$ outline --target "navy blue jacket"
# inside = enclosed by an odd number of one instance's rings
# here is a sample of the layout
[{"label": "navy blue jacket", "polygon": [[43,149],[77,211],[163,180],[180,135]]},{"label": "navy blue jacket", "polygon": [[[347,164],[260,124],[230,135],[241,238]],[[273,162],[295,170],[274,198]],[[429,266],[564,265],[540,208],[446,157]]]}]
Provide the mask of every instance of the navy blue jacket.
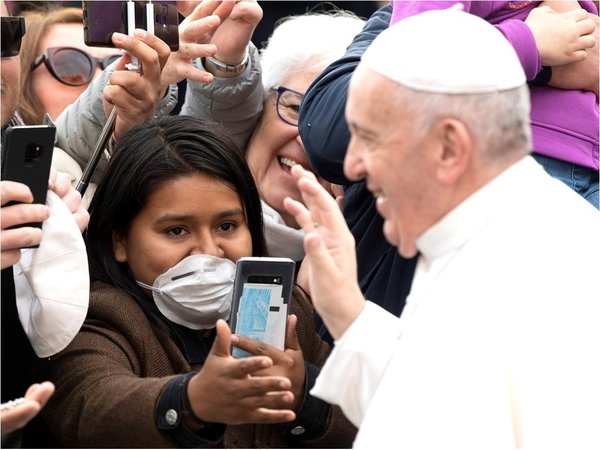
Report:
[{"label": "navy blue jacket", "polygon": [[[343,175],[343,161],[350,138],[348,127],[344,115],[348,87],[351,76],[363,53],[379,33],[388,28],[392,10],[392,6],[386,6],[373,14],[361,32],[356,36],[343,57],[326,68],[311,85],[305,95],[300,109],[299,130],[311,164],[316,173],[328,181],[345,186],[343,213],[356,242],[359,284],[365,297],[396,315],[400,315],[411,285],[417,258],[407,259],[400,256],[396,248],[388,243],[383,234],[383,220],[376,210],[374,196],[367,190],[365,181],[351,183]],[[322,321],[316,319],[321,335],[330,340]]]}]

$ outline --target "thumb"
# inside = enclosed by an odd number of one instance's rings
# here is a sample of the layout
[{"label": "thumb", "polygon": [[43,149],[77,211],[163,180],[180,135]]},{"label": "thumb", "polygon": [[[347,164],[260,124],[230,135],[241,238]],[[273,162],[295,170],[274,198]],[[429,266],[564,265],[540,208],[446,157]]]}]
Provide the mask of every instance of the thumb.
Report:
[{"label": "thumb", "polygon": [[216,330],[217,334],[212,347],[210,353],[214,356],[224,357],[231,356],[230,350],[231,346],[231,331],[227,323],[223,320],[219,319],[216,324]]},{"label": "thumb", "polygon": [[300,350],[300,345],[296,333],[297,317],[294,313],[288,316],[286,335],[285,340],[285,349],[296,350]]}]

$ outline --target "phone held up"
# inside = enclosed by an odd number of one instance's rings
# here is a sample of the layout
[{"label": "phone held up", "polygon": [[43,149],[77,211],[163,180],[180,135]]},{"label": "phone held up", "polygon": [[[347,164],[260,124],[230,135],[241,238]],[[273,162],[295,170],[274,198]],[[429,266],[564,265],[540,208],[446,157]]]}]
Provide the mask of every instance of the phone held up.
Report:
[{"label": "phone held up", "polygon": [[[20,126],[10,127],[6,130],[2,147],[2,172],[1,179],[26,184],[31,190],[33,197],[33,203],[45,204],[53,152],[56,128],[48,125]],[[42,223],[19,224],[18,227],[31,226],[41,228]]]},{"label": "phone held up", "polygon": [[[230,324],[233,332],[265,343],[284,351],[285,338],[288,314],[294,280],[295,268],[295,262],[288,258],[252,257],[244,257],[239,259],[236,265],[236,274],[234,284]],[[241,357],[252,356],[247,352],[233,346],[232,353],[233,357]]]},{"label": "phone held up", "polygon": [[[132,4],[135,14],[135,28],[143,29],[153,33],[168,45],[172,51],[177,51],[179,46],[179,17],[175,0],[155,1],[150,2],[142,1],[117,1],[95,0],[83,0],[84,36],[84,43],[89,46],[114,47],[111,39],[112,33],[117,32],[128,35],[128,3]],[[147,9],[148,4],[152,6],[153,12],[150,19]]]}]

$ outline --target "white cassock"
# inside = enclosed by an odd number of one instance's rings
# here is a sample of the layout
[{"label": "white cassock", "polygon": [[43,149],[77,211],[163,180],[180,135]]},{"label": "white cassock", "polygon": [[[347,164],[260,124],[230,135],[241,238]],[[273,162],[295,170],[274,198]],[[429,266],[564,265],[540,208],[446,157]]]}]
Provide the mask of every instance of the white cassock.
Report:
[{"label": "white cassock", "polygon": [[497,449],[600,449],[600,213],[562,183],[549,177],[531,157],[526,157],[476,192],[419,237],[417,244],[420,255],[410,296],[399,320],[371,302],[337,342],[311,393],[340,407],[359,430],[353,447],[368,448],[492,450]]}]

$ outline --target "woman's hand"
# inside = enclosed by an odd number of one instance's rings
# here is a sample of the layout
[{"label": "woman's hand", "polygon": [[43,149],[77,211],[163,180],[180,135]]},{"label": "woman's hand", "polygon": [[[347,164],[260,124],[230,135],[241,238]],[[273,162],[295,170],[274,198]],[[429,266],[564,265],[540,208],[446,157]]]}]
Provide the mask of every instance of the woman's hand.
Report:
[{"label": "woman's hand", "polygon": [[[170,51],[168,45],[155,36],[137,28],[133,37],[118,33],[113,33],[112,40],[116,47],[123,49],[128,52],[117,62],[117,70],[111,74],[109,81],[103,92],[104,107],[107,117],[114,106],[117,110],[117,117],[113,134],[116,140],[136,125],[146,122],[154,117],[156,106],[164,94],[164,89],[161,88],[161,73],[169,57]],[[131,62],[131,56],[137,57],[140,67],[140,71],[127,70],[125,66]]]},{"label": "woman's hand", "polygon": [[210,353],[201,370],[188,383],[188,396],[192,410],[197,417],[206,422],[230,424],[255,423],[275,423],[288,422],[295,419],[295,413],[289,408],[293,401],[293,395],[290,391],[291,383],[289,379],[281,376],[257,376],[257,373],[273,367],[273,359],[263,356],[236,359],[231,356],[231,332],[226,322],[220,319],[217,323],[217,334]]},{"label": "woman's hand", "polygon": [[233,335],[231,340],[233,345],[254,355],[258,356],[262,355],[267,356],[273,361],[273,365],[266,369],[256,372],[253,376],[280,376],[288,378],[292,384],[291,389],[294,396],[293,403],[289,406],[296,412],[303,398],[305,381],[305,368],[303,355],[296,334],[297,317],[293,314],[288,317],[285,345],[285,350],[283,351],[259,341],[251,339],[241,335]]},{"label": "woman's hand", "polygon": [[51,382],[44,382],[40,384],[34,384],[29,387],[24,397],[25,401],[19,405],[9,409],[5,410],[0,413],[0,424],[2,435],[15,431],[23,427],[39,413],[54,392],[55,388]]}]

